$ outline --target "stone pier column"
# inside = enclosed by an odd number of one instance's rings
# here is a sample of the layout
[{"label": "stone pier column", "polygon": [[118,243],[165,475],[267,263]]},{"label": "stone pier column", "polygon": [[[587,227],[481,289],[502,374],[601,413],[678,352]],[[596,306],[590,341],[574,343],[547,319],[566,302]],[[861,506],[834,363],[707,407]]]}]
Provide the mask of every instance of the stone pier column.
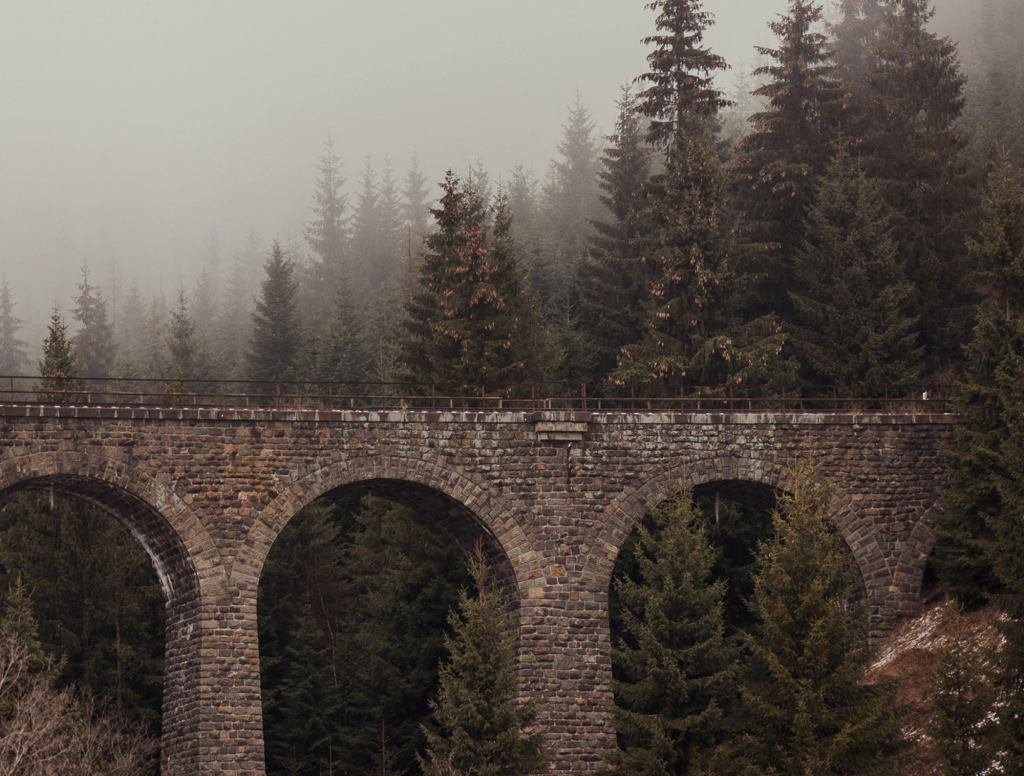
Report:
[{"label": "stone pier column", "polygon": [[265,772],[257,616],[257,585],[249,579],[241,583],[233,582],[203,597],[199,614],[201,645],[199,652],[198,697],[199,744],[196,769],[188,771],[164,771],[163,775],[208,774],[243,776],[262,776]]},{"label": "stone pier column", "polygon": [[570,582],[561,566],[549,566],[546,571],[549,575],[525,590],[521,611],[520,672],[522,693],[536,703],[538,727],[544,732],[554,774],[589,774],[606,771],[605,754],[615,746],[615,735],[611,719],[611,666],[607,617],[607,595],[598,594],[577,582]]}]

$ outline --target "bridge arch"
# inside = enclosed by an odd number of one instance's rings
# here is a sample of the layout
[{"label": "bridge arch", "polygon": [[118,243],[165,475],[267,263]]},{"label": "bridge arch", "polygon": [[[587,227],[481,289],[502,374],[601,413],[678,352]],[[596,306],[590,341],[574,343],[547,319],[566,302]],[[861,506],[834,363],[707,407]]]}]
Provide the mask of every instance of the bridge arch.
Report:
[{"label": "bridge arch", "polygon": [[[669,467],[651,477],[635,488],[624,491],[607,507],[605,524],[587,562],[585,573],[600,590],[608,591],[618,555],[633,530],[651,510],[671,496],[681,482],[687,482],[695,488],[718,483],[749,483],[784,493],[792,488],[795,476],[792,469],[774,460],[756,457],[731,455],[726,457],[705,458]],[[875,536],[874,526],[858,512],[852,499],[834,487],[829,487],[832,496],[828,520],[842,538],[853,556],[859,571],[869,605],[869,620],[873,630],[880,621],[889,603],[892,574],[885,555]]]},{"label": "bridge arch", "polygon": [[215,580],[221,575],[219,557],[215,546],[195,514],[166,484],[147,479],[126,462],[97,456],[50,452],[16,457],[0,462],[0,492],[50,491],[81,499],[103,511],[125,527],[146,551],[157,573],[164,596],[165,614],[164,668],[162,710],[161,770],[165,773],[189,772],[199,757],[199,708],[194,690],[200,683],[202,573]]},{"label": "bridge arch", "polygon": [[478,537],[482,539],[489,560],[496,565],[498,578],[507,591],[516,597],[511,603],[515,604],[532,569],[539,567],[539,556],[532,546],[518,518],[517,511],[502,495],[486,488],[469,475],[446,465],[433,455],[419,458],[368,456],[334,462],[298,473],[282,487],[277,497],[265,508],[249,530],[242,553],[231,572],[232,578],[245,577],[257,583],[273,543],[293,517],[319,497],[335,492],[367,490],[411,507],[426,500],[430,511],[446,516],[440,527],[464,550],[468,551]]}]

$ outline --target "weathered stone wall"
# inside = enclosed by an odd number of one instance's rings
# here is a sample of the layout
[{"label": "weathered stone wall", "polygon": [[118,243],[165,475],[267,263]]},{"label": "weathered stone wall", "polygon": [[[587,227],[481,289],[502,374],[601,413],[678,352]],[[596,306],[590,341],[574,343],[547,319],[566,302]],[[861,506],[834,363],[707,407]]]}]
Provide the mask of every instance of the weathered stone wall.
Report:
[{"label": "weathered stone wall", "polygon": [[413,504],[464,547],[482,537],[518,615],[522,692],[539,702],[539,718],[555,758],[553,773],[580,774],[603,770],[602,752],[615,743],[610,721],[610,642],[607,613],[609,583],[617,552],[643,514],[686,478],[696,485],[725,481],[751,482],[785,490],[795,468],[810,467],[833,488],[832,521],[857,560],[868,596],[872,631],[878,637],[915,609],[931,537],[929,522],[945,481],[940,449],[952,438],[954,419],[947,415],[756,414],[631,414],[218,411],[0,406],[0,488],[53,487],[89,498],[126,524],[151,554],[168,600],[163,759],[165,774],[263,774],[256,600],[259,575],[272,543],[291,517],[310,501],[336,489],[368,490]]}]

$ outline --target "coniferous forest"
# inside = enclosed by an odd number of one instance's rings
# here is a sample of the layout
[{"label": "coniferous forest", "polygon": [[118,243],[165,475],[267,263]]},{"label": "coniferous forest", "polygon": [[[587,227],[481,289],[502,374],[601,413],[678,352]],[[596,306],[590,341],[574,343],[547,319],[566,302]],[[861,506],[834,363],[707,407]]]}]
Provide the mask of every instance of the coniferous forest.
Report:
[{"label": "coniferous forest", "polygon": [[[869,678],[877,644],[869,647],[862,584],[848,550],[825,522],[827,496],[808,474],[794,490],[684,488],[639,525],[619,557],[610,594],[617,748],[606,767],[618,774],[1024,774],[1024,46],[1024,6],[1017,0],[982,2],[973,35],[944,37],[931,0],[794,0],[769,25],[773,42],[751,53],[758,66],[738,73],[706,42],[715,19],[701,0],[650,0],[646,69],[620,91],[614,124],[602,135],[580,96],[569,104],[554,159],[540,177],[531,169],[489,170],[479,163],[430,181],[413,160],[405,172],[354,162],[330,135],[310,154],[309,213],[301,242],[256,236],[229,259],[212,243],[202,274],[169,295],[137,286],[112,289],[83,265],[75,296],[54,306],[42,342],[28,341],[15,286],[0,286],[0,375],[29,375],[55,400],[90,377],[339,385],[522,397],[535,385],[595,396],[950,396],[964,421],[946,457],[953,475],[929,568],[928,592],[966,611],[995,610],[1002,648],[988,654],[951,638],[937,672],[922,769],[920,731],[900,716],[898,682]],[[514,648],[501,595],[490,583],[482,551],[467,555],[437,528],[429,513],[369,491],[326,494],[296,515],[274,546],[261,579],[259,621],[267,769],[274,776],[541,773],[549,760],[530,705],[517,703]],[[163,601],[157,574],[133,536],[88,502],[53,492],[7,492],[0,502],[0,774],[58,772],[13,765],[15,731],[44,697],[61,737],[98,729],[93,760],[66,753],[85,772],[156,773],[163,678]]]}]

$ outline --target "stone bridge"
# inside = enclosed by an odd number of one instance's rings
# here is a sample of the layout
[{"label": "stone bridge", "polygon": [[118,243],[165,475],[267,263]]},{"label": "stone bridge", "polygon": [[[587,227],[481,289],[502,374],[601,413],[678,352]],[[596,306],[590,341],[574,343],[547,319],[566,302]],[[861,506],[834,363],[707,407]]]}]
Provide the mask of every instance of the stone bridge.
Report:
[{"label": "stone bridge", "polygon": [[685,478],[696,486],[785,490],[795,468],[811,465],[832,491],[831,520],[851,551],[863,578],[874,636],[880,636],[917,608],[925,561],[932,544],[931,519],[945,481],[941,450],[952,438],[956,420],[949,414],[749,413],[318,411],[170,409],[97,406],[0,406],[0,489],[51,488],[87,499],[126,525],[148,551],[159,574],[166,599],[166,648],[162,764],[164,774],[264,774],[256,595],[261,569],[274,540],[299,509],[331,491],[372,491],[414,506],[462,546],[481,536],[515,603],[522,693],[539,702],[539,719],[554,757],[553,774],[581,774],[603,771],[603,752],[613,745],[608,588],[617,553],[638,521]]}]

